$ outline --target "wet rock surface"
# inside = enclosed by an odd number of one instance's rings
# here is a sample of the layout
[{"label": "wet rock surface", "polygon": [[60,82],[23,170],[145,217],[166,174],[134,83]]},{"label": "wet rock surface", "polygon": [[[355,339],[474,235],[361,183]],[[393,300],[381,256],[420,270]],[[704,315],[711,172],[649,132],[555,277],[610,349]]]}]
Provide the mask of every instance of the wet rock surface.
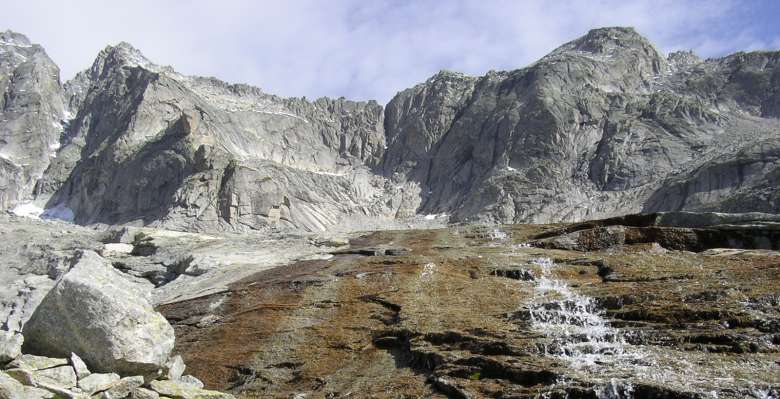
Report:
[{"label": "wet rock surface", "polygon": [[526,244],[539,235],[552,234],[567,226],[518,225],[498,227],[461,226],[438,230],[378,232],[353,240],[351,248],[403,247],[410,250],[402,254],[367,256],[346,251],[329,259],[304,261],[263,271],[230,285],[226,291],[190,300],[165,304],[159,308],[174,326],[177,338],[175,351],[183,356],[188,372],[204,382],[207,389],[227,390],[241,397],[393,397],[612,398],[616,397],[661,398],[768,398],[778,394],[778,297],[780,253],[770,250],[712,250],[705,252],[669,249],[646,243],[628,243],[587,251],[534,248]]},{"label": "wet rock surface", "polygon": [[752,213],[744,214],[670,212],[665,213],[634,215],[579,223],[540,234],[529,244],[537,247],[586,251],[598,250],[621,246],[625,244],[656,244],[666,249],[683,250],[698,252],[713,248],[757,249],[780,250],[780,218],[774,214]]}]

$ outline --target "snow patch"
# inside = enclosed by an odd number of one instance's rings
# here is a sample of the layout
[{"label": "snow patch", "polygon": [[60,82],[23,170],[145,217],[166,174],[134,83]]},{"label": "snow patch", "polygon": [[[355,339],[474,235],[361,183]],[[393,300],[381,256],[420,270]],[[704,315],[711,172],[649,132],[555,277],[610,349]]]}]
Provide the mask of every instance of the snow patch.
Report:
[{"label": "snow patch", "polygon": [[29,44],[24,44],[6,41],[4,40],[0,40],[0,45],[5,45],[17,47],[26,48],[30,48],[33,46]]},{"label": "snow patch", "polygon": [[44,210],[31,202],[18,205],[11,210],[11,214],[12,213],[18,216],[36,219],[39,219]]},{"label": "snow patch", "polygon": [[346,173],[328,172],[322,171],[310,170],[310,172],[316,174],[321,175],[334,176],[341,177],[349,175]]}]

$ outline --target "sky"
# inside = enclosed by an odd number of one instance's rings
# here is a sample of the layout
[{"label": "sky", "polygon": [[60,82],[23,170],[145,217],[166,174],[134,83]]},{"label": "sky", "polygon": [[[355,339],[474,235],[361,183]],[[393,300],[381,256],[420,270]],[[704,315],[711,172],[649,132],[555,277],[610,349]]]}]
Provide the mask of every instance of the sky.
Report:
[{"label": "sky", "polygon": [[33,42],[41,44],[60,67],[63,81],[89,66],[103,47],[123,41],[129,42],[157,64],[173,66],[179,72],[191,75],[213,76],[232,83],[249,83],[267,92],[287,97],[345,97],[357,100],[374,99],[384,104],[397,92],[422,82],[443,68],[476,76],[490,71],[522,68],[564,43],[585,34],[589,29],[606,26],[633,26],[665,53],[677,50],[692,50],[703,57],[718,57],[742,50],[780,50],[780,0],[656,0],[652,1],[608,0],[518,0],[514,1],[492,0],[288,0],[270,1],[248,0],[143,0],[121,1],[91,0],[3,0],[0,30],[10,29],[27,35]]}]

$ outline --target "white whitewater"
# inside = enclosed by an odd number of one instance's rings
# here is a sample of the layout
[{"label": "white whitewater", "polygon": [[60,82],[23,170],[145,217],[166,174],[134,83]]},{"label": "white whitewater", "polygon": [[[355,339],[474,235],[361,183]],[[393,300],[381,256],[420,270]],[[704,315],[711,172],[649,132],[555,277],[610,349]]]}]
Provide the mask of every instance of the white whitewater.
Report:
[{"label": "white whitewater", "polygon": [[[762,387],[756,387],[744,392],[745,386],[754,385],[751,381],[733,377],[734,371],[745,365],[723,363],[716,375],[703,375],[697,371],[696,363],[702,360],[691,353],[665,348],[631,345],[620,330],[611,326],[593,298],[577,293],[563,280],[555,277],[554,272],[557,266],[550,258],[542,257],[530,260],[540,270],[534,283],[534,296],[527,306],[533,329],[547,337],[548,341],[540,350],[546,355],[566,362],[571,370],[572,378],[594,382],[596,394],[599,399],[631,399],[636,397],[634,384],[638,382],[670,387],[676,387],[685,391],[696,391],[704,398],[719,398],[713,387],[733,389],[747,397],[764,399],[770,397]],[[559,381],[558,385],[566,385],[566,381]]]},{"label": "white whitewater", "polygon": [[531,263],[540,267],[541,275],[536,280],[534,302],[531,307],[530,314],[533,326],[552,340],[544,349],[545,354],[563,357],[575,368],[587,367],[625,354],[626,343],[618,330],[609,326],[608,322],[602,317],[593,299],[576,293],[563,281],[554,278],[551,273],[555,263],[549,258],[534,258]]}]

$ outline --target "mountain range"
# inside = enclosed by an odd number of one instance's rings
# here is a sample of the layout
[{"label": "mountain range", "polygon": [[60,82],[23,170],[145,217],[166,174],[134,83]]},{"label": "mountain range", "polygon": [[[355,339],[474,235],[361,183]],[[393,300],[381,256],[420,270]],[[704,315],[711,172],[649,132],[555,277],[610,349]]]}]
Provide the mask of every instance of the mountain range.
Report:
[{"label": "mountain range", "polygon": [[15,32],[0,33],[0,208],[83,224],[138,224],[179,230],[354,229],[441,217],[451,222],[508,223],[542,223],[586,220],[634,213],[678,210],[780,213],[780,52],[743,52],[704,61],[691,52],[662,53],[632,28],[615,27],[595,29],[526,67],[511,71],[492,71],[479,78],[445,70],[415,86],[399,92],[387,105],[343,99],[282,98],[245,84],[229,84],[214,78],[181,75],[170,67],[155,64],[126,42],[104,48],[88,70],[61,84],[58,68],[42,47]]}]

